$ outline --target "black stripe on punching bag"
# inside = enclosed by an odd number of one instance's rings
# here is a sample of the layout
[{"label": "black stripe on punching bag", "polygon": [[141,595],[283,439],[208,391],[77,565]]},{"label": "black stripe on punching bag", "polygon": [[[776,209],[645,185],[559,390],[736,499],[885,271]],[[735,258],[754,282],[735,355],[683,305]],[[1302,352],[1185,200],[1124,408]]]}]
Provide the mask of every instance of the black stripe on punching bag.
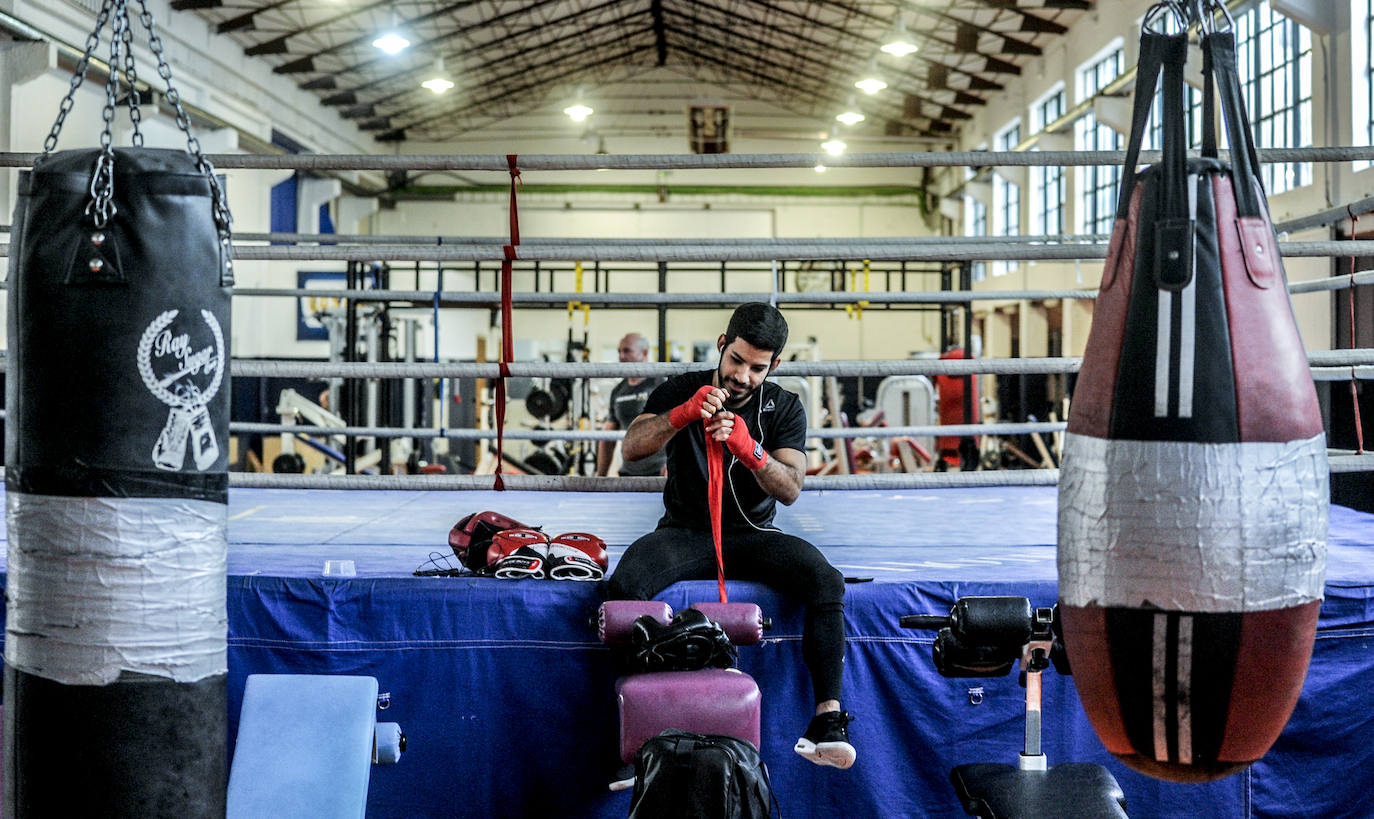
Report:
[{"label": "black stripe on punching bag", "polygon": [[225,558],[229,389],[227,363],[230,326],[229,247],[214,219],[209,181],[186,152],[135,148],[114,150],[114,217],[99,228],[85,214],[98,149],[51,154],[21,176],[12,237],[8,308],[9,358],[6,491],[10,525],[5,654],[4,812],[6,816],[223,817],[227,776]]},{"label": "black stripe on punching bag", "polygon": [[1242,622],[1240,613],[1193,613],[1143,609],[1111,608],[1105,612],[1113,673],[1126,734],[1136,752],[1146,759],[1162,762],[1198,765],[1216,761],[1224,736]]},{"label": "black stripe on punching bag", "polygon": [[[1192,396],[1190,413],[1179,416],[1179,384],[1168,384],[1168,412],[1162,417],[1156,415],[1156,357],[1158,352],[1160,287],[1154,275],[1156,250],[1154,232],[1149,228],[1161,214],[1160,189],[1156,167],[1140,174],[1141,197],[1135,268],[1113,401],[1110,437],[1120,440],[1179,441],[1228,444],[1240,440],[1229,330],[1216,243],[1215,216],[1211,179],[1217,168],[1215,161],[1189,160],[1188,174],[1197,174],[1193,290]],[[1180,338],[1182,334],[1182,299],[1177,291],[1164,290],[1171,295],[1169,373],[1174,379],[1189,369],[1180,365]]]}]

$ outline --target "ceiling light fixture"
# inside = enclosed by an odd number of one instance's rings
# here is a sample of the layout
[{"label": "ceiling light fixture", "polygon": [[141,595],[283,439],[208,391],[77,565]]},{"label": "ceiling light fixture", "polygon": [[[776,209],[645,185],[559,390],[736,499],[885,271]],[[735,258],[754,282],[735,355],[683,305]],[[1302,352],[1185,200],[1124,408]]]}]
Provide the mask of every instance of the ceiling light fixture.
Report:
[{"label": "ceiling light fixture", "polygon": [[373,46],[388,54],[394,56],[411,45],[410,41],[399,33],[399,18],[397,13],[393,10],[389,29],[372,42]]},{"label": "ceiling light fixture", "polygon": [[445,70],[443,56],[435,60],[434,72],[432,76],[421,83],[421,86],[429,90],[436,95],[441,95],[456,85]]},{"label": "ceiling light fixture", "polygon": [[847,146],[846,143],[838,139],[830,139],[820,144],[823,149],[832,156],[839,156],[844,152]]},{"label": "ceiling light fixture", "polygon": [[410,46],[410,41],[393,31],[385,34],[372,42],[373,46],[381,50],[389,55],[395,55]]},{"label": "ceiling light fixture", "polygon": [[896,57],[904,57],[917,51],[918,47],[907,32],[903,19],[899,13],[892,33],[885,44],[880,47],[881,51]]},{"label": "ceiling light fixture", "polygon": [[873,95],[887,87],[889,85],[879,76],[876,60],[871,61],[861,79],[854,83],[855,87],[859,88],[869,95]]},{"label": "ceiling light fixture", "polygon": [[879,78],[875,77],[866,77],[854,83],[854,85],[864,91],[866,94],[873,95],[887,87],[887,83]]},{"label": "ceiling light fixture", "polygon": [[840,122],[848,126],[852,126],[864,120],[865,118],[864,114],[858,110],[853,97],[851,96],[844,111],[836,115],[835,119]]},{"label": "ceiling light fixture", "polygon": [[594,113],[594,109],[587,105],[583,100],[583,90],[579,88],[576,95],[574,103],[563,109],[563,113],[568,116],[575,122],[581,122],[585,120]]}]

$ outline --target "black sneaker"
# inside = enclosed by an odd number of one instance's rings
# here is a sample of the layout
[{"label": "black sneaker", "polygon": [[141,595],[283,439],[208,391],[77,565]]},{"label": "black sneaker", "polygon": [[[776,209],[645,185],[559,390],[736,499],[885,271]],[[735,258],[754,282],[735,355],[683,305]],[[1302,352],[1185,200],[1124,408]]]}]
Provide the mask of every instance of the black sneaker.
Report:
[{"label": "black sneaker", "polygon": [[856,751],[849,741],[847,726],[854,718],[846,711],[833,711],[820,714],[813,717],[806,731],[793,748],[796,752],[814,763],[845,769],[851,767],[856,758]]}]

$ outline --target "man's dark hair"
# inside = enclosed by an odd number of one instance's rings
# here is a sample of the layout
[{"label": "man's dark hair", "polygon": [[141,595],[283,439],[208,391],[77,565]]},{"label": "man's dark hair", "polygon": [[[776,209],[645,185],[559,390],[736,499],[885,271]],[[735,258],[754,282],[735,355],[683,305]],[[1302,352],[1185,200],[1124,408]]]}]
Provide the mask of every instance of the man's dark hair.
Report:
[{"label": "man's dark hair", "polygon": [[785,347],[788,336],[788,326],[781,312],[767,303],[756,302],[741,304],[734,312],[726,329],[725,340],[726,347],[737,338],[741,338],[754,347],[772,352],[772,358],[776,360]]}]

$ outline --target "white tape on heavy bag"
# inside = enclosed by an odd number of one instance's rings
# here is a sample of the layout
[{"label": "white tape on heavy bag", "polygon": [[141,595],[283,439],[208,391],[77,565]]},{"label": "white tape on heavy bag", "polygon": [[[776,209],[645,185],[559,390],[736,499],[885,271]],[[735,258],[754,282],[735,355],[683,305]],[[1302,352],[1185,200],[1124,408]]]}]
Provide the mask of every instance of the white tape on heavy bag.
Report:
[{"label": "white tape on heavy bag", "polygon": [[8,618],[6,627],[5,662],[23,672],[70,685],[107,685],[127,670],[187,683],[227,672],[226,555],[227,505],[206,501],[170,498],[80,498],[8,492]]},{"label": "white tape on heavy bag", "polygon": [[1299,606],[1322,598],[1325,566],[1329,484],[1324,435],[1301,441],[1206,444],[1188,442],[1111,440],[1070,433],[1066,434],[1059,498],[1059,584],[1062,603],[1072,606],[1126,607],[1199,612],[1251,612]]}]

